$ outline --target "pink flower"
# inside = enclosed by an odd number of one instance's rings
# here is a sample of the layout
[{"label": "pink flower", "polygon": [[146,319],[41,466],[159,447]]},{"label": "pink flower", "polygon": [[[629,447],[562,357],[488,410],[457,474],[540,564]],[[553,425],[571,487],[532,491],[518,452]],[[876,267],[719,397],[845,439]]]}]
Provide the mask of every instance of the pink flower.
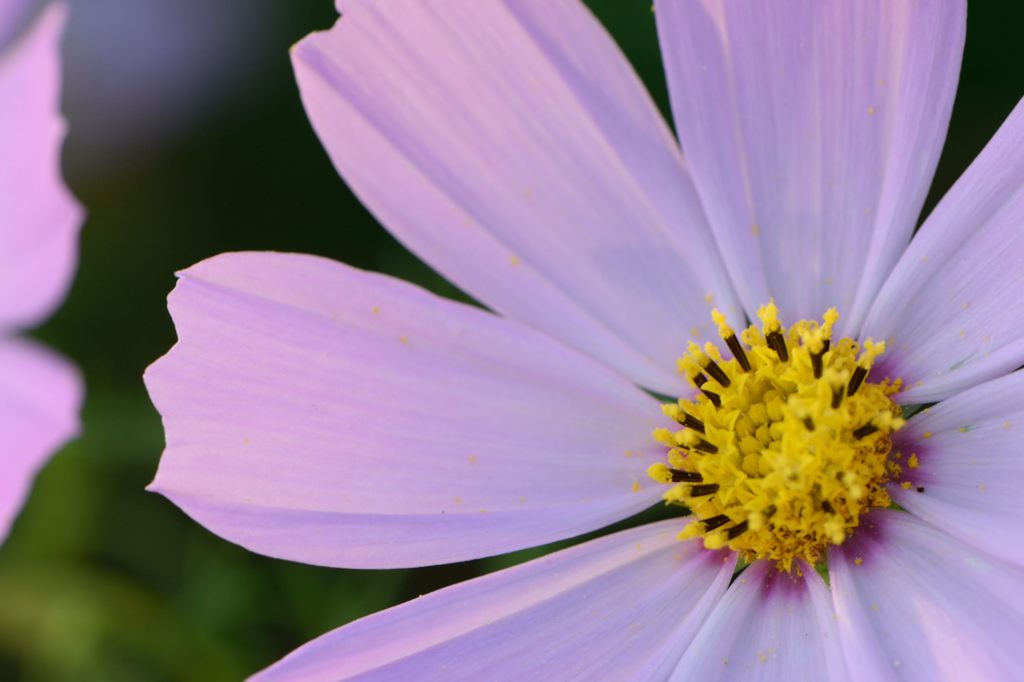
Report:
[{"label": "pink flower", "polygon": [[[1019,292],[1024,275],[1024,108],[1021,104],[910,241],[942,144],[954,96],[964,38],[965,2],[913,3],[767,0],[756,3],[662,0],[655,9],[682,154],[637,78],[604,30],[577,0],[345,1],[334,28],[301,41],[292,56],[307,113],[337,168],[371,212],[407,247],[498,314],[435,297],[408,284],[311,256],[269,253],[222,254],[184,271],[169,301],[180,342],[147,372],[147,385],[166,425],[167,447],[153,487],[211,530],[258,553],[350,569],[420,566],[488,556],[594,531],[666,499],[687,504],[696,514],[627,530],[419,598],[325,634],[256,676],[262,680],[420,679],[683,680],[999,679],[1020,676],[1016,645],[1024,631],[1024,458],[1023,312]],[[736,334],[712,307],[736,322],[759,313],[764,326]],[[939,403],[905,421],[892,404]],[[810,321],[835,305],[842,313],[834,329]],[[643,388],[684,398],[663,408]],[[686,345],[722,336],[721,350]],[[807,560],[827,562],[827,583]],[[753,562],[734,578],[738,555]]]},{"label": "pink flower", "polygon": [[77,260],[77,239],[83,213],[60,179],[60,152],[65,126],[59,111],[60,85],[59,43],[67,10],[61,3],[50,6],[23,34],[5,43],[19,19],[21,0],[0,0],[0,542],[7,536],[12,520],[22,505],[37,470],[50,455],[77,432],[82,389],[77,371],[61,358],[32,342],[12,335],[43,320],[64,298]]}]

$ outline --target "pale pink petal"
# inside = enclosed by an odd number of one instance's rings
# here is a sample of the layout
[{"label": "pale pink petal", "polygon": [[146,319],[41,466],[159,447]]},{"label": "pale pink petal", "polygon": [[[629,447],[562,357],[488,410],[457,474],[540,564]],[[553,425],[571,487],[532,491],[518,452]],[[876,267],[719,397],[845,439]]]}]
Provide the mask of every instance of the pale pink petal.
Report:
[{"label": "pale pink petal", "polygon": [[48,315],[64,296],[77,260],[77,239],[83,212],[63,183],[60,170],[60,153],[65,127],[60,114],[60,62],[59,43],[66,15],[66,7],[60,3],[50,6],[27,32],[0,57],[0,330],[32,325]]},{"label": "pale pink petal", "polygon": [[54,354],[28,341],[7,339],[0,341],[0,543],[6,538],[12,522],[27,496],[36,472],[53,453],[77,433],[79,428],[78,416],[82,399],[81,381],[75,369]]},{"label": "pale pink petal", "polygon": [[752,3],[715,0],[657,0],[656,13],[677,129],[700,195],[743,303],[750,312],[773,296],[788,319],[815,318],[831,305],[840,307],[842,328],[856,330],[877,290],[909,240],[926,195],[944,140],[957,82],[965,31],[965,1],[890,2],[886,0],[760,0]]},{"label": "pale pink petal", "polygon": [[711,682],[716,680],[759,681],[813,680],[819,682],[847,679],[836,636],[834,615],[828,589],[818,574],[808,564],[799,564],[800,574],[780,574],[769,561],[757,561],[738,577],[696,635],[673,674],[672,680]]},{"label": "pale pink petal", "polygon": [[539,329],[598,358],[643,385],[674,395],[681,387],[673,363],[688,339],[710,333],[709,304],[739,312],[695,193],[672,136],[632,69],[599,23],[578,0],[548,0],[448,2],[410,0],[376,3],[359,0],[341,3],[343,15],[332,30],[307,37],[292,51],[296,74],[307,114],[340,174],[385,227],[427,263],[494,310]]},{"label": "pale pink petal", "polygon": [[903,480],[910,488],[893,485],[890,492],[898,503],[909,511],[954,535],[959,539],[1006,560],[1024,566],[1024,545],[1021,541],[1024,524],[1024,380],[1024,371],[1015,373],[980,385],[953,397],[912,418],[895,436],[895,449],[902,453]]},{"label": "pale pink petal", "polygon": [[882,372],[902,377],[908,389],[898,397],[904,403],[933,402],[1024,365],[1024,301],[1019,294],[1024,284],[1024,151],[1024,100],[1020,101],[994,137],[930,215],[878,295],[863,329],[865,334],[890,340]]},{"label": "pale pink petal", "polygon": [[476,308],[441,299],[406,283],[313,256],[249,253],[221,255],[185,271],[169,301],[180,342],[146,373],[148,389],[164,420],[168,444],[153,486],[214,532],[258,552],[312,563],[354,567],[395,567],[455,561],[536,545],[600,528],[656,503],[664,487],[648,479],[644,470],[662,454],[650,434],[663,420],[657,401],[596,361],[523,326]]},{"label": "pale pink petal", "polygon": [[704,550],[698,543],[677,541],[678,518],[618,533],[509,569],[444,589],[342,627],[307,644],[252,679],[261,682],[336,682],[353,679],[397,680],[664,680],[728,584],[735,562],[734,555]]},{"label": "pale pink petal", "polygon": [[855,536],[830,554],[829,568],[840,639],[853,680],[1006,680],[1021,678],[1020,640],[1024,627],[1024,569],[998,560],[903,512],[880,510],[864,518]]}]

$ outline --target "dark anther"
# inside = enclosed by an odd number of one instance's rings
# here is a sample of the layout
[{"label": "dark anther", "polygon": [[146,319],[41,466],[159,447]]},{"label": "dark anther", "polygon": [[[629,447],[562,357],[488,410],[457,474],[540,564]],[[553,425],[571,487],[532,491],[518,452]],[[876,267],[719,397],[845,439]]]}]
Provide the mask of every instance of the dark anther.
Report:
[{"label": "dark anther", "polygon": [[764,509],[763,513],[766,518],[770,518],[772,516],[776,513],[777,509],[775,505],[770,505]]},{"label": "dark anther", "polygon": [[810,357],[812,364],[813,373],[815,378],[821,378],[823,373],[823,359],[824,351],[817,353],[811,353]]},{"label": "dark anther", "polygon": [[704,389],[700,389],[701,391],[709,400],[716,408],[720,408],[722,404],[720,395],[712,391]]},{"label": "dark anther", "polygon": [[714,445],[703,439],[699,439],[693,447],[693,449],[703,452],[707,454],[718,454],[718,448]]},{"label": "dark anther", "polygon": [[728,529],[727,534],[728,539],[733,539],[737,537],[743,533],[748,529],[748,522],[745,520],[738,523],[732,527]]},{"label": "dark anther", "polygon": [[841,404],[843,397],[844,392],[843,388],[840,386],[833,389],[833,392],[831,404],[832,409],[838,409]]},{"label": "dark anther", "polygon": [[805,427],[810,431],[815,431],[815,425],[811,417],[806,417],[802,420]]},{"label": "dark anther", "polygon": [[827,352],[830,348],[830,339],[824,339],[823,344],[822,355]]},{"label": "dark anther", "polygon": [[671,480],[674,482],[682,482],[699,483],[703,481],[702,475],[696,472],[691,472],[675,469],[671,469]]},{"label": "dark anther", "polygon": [[722,386],[726,387],[730,386],[731,382],[729,378],[717,363],[713,360],[709,359],[707,364],[704,366],[704,370]]},{"label": "dark anther", "polygon": [[863,438],[869,435],[878,431],[878,427],[870,422],[866,424],[853,431],[853,436],[858,439]]},{"label": "dark anther", "polygon": [[915,490],[919,493],[923,493],[925,492],[925,488],[922,486],[918,486]]},{"label": "dark anther", "polygon": [[708,518],[701,521],[705,526],[705,530],[709,532],[714,530],[731,521],[731,519],[727,516],[723,514]]},{"label": "dark anther", "polygon": [[701,433],[705,433],[705,427],[703,422],[690,414],[683,412],[683,418],[680,422],[685,426],[693,430]]},{"label": "dark anther", "polygon": [[701,497],[711,495],[717,492],[719,488],[719,484],[711,483],[709,484],[699,484],[691,486],[690,493],[691,497]]},{"label": "dark anther", "polygon": [[766,336],[767,345],[774,350],[782,361],[788,361],[788,351],[782,332],[777,330],[770,333]]},{"label": "dark anther", "polygon": [[751,367],[749,360],[744,349],[736,335],[732,333],[726,340],[726,344],[744,371],[750,371]]},{"label": "dark anther", "polygon": [[714,404],[716,408],[721,407],[721,399],[719,395],[711,391],[703,389],[703,387],[708,381],[708,377],[701,373],[693,376],[693,381],[697,388]]},{"label": "dark anther", "polygon": [[826,512],[830,514],[834,514],[835,510],[828,500],[823,500],[821,504],[822,509]]},{"label": "dark anther", "polygon": [[854,371],[849,383],[847,393],[848,397],[854,395],[868,374],[868,370],[860,366],[858,366]]}]

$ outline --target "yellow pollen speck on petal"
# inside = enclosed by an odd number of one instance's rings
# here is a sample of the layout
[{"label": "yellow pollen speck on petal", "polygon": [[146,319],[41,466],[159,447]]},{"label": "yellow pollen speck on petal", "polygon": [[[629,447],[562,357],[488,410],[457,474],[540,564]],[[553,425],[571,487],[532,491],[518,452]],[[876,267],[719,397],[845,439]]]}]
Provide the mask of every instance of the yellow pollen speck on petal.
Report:
[{"label": "yellow pollen speck on petal", "polygon": [[515,267],[521,265],[522,261],[521,260],[518,256],[509,256],[509,262],[511,266]]},{"label": "yellow pollen speck on petal", "polygon": [[854,561],[854,563],[858,566],[862,565],[864,561],[862,557],[856,557]]},{"label": "yellow pollen speck on petal", "polygon": [[886,348],[885,342],[832,337],[839,313],[831,307],[820,321],[802,320],[783,328],[777,306],[771,300],[757,312],[760,324],[735,332],[717,308],[710,313],[722,343],[689,343],[677,366],[698,393],[662,407],[664,415],[680,424],[676,429],[658,428],[651,434],[666,450],[665,461],[649,466],[647,476],[664,487],[665,502],[686,506],[694,513],[679,539],[701,538],[707,549],[727,548],[740,553],[744,560],[773,559],[781,570],[798,570],[797,559],[815,565],[825,557],[828,547],[850,538],[868,509],[891,506],[887,485],[902,472],[893,452],[891,434],[905,424],[899,408],[890,398],[901,389],[903,381],[871,377],[871,370]]},{"label": "yellow pollen speck on petal", "polygon": [[761,226],[757,223],[751,223],[751,231],[752,235],[756,237],[761,235]]},{"label": "yellow pollen speck on petal", "polygon": [[634,481],[631,488],[633,493],[639,492],[641,489],[641,485],[638,481]]},{"label": "yellow pollen speck on petal", "polygon": [[926,430],[923,434],[923,438],[925,439],[929,439],[933,436],[932,432]]},{"label": "yellow pollen speck on petal", "polygon": [[713,304],[714,298],[714,294],[709,292],[704,297],[705,302],[709,305]]},{"label": "yellow pollen speck on petal", "polygon": [[909,457],[907,461],[907,466],[912,469],[916,469],[919,465],[919,461],[918,457],[916,453],[912,453]]},{"label": "yellow pollen speck on petal", "polygon": [[470,455],[466,458],[469,464],[473,464],[477,463],[478,459],[479,458],[475,455]]},{"label": "yellow pollen speck on petal", "polygon": [[399,343],[400,343],[404,345],[408,345],[410,341],[409,337],[407,336],[401,336],[399,339]]},{"label": "yellow pollen speck on petal", "polygon": [[913,484],[909,481],[905,481],[900,484],[900,485],[904,490],[908,490],[912,488]]},{"label": "yellow pollen speck on petal", "polygon": [[1011,422],[1007,420],[1003,422],[1002,428],[1008,430],[1011,428]]},{"label": "yellow pollen speck on petal", "polygon": [[874,106],[868,106],[867,111],[868,115],[873,115],[877,112]]},{"label": "yellow pollen speck on petal", "polygon": [[371,310],[372,314],[376,315],[380,314],[381,310],[382,309],[378,306],[374,306]]}]

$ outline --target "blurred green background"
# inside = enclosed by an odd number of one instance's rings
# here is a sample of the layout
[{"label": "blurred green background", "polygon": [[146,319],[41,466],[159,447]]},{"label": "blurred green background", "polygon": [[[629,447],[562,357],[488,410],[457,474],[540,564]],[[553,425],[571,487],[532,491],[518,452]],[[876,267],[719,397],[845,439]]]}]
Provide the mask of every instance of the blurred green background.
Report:
[{"label": "blurred green background", "polygon": [[[177,270],[223,250],[266,249],[316,253],[411,280],[447,296],[461,296],[378,227],[336,175],[305,119],[289,67],[288,47],[310,31],[329,27],[335,16],[331,0],[74,0],[66,38],[65,107],[70,124],[64,163],[69,185],[87,208],[79,274],[64,308],[35,335],[73,359],[82,368],[89,390],[82,437],[59,454],[40,475],[29,502],[0,554],[0,680],[235,680],[255,672],[316,635],[365,614],[537,553],[414,571],[349,571],[310,567],[253,555],[208,533],[159,496],[143,492],[157,466],[162,444],[161,426],[140,381],[143,369],[172,345],[175,336],[163,303]],[[965,168],[1024,92],[1024,49],[1020,3],[974,2],[970,7],[966,55],[950,133],[926,211]],[[619,42],[667,113],[667,101],[649,1],[595,0],[588,2]]]}]

